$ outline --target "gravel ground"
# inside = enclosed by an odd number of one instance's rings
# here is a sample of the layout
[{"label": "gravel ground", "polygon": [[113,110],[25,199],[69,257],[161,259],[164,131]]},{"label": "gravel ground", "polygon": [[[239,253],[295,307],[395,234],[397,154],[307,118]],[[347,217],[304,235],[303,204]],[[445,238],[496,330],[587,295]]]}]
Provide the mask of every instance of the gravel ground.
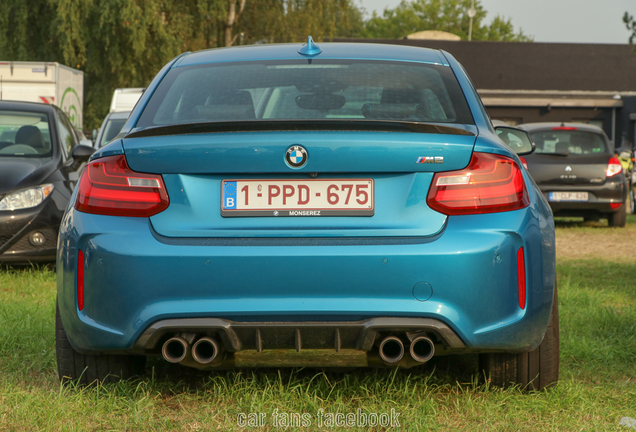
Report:
[{"label": "gravel ground", "polygon": [[608,228],[605,221],[584,223],[576,221],[556,219],[556,244],[557,260],[564,259],[587,259],[592,258],[608,260],[619,262],[636,262],[636,226],[633,215],[625,228]]}]

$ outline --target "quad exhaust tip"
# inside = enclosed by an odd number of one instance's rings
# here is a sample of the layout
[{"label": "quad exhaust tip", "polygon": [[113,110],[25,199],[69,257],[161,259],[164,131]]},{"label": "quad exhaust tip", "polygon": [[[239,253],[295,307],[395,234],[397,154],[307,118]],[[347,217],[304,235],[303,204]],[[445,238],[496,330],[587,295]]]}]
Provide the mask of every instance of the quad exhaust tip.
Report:
[{"label": "quad exhaust tip", "polygon": [[427,362],[434,356],[435,352],[435,347],[433,342],[430,338],[423,336],[419,336],[412,341],[410,347],[410,354],[413,359],[418,362],[423,363]]},{"label": "quad exhaust tip", "polygon": [[400,338],[393,336],[388,336],[382,340],[379,346],[379,354],[381,359],[385,362],[390,364],[397,363],[403,358],[404,352],[404,346]]},{"label": "quad exhaust tip", "polygon": [[201,364],[207,364],[213,361],[219,353],[220,347],[218,343],[215,339],[208,337],[201,337],[192,347],[192,356],[194,360]]},{"label": "quad exhaust tip", "polygon": [[184,360],[188,355],[190,350],[190,346],[187,341],[180,337],[173,337],[165,342],[162,348],[162,355],[165,360],[171,363],[178,363]]}]

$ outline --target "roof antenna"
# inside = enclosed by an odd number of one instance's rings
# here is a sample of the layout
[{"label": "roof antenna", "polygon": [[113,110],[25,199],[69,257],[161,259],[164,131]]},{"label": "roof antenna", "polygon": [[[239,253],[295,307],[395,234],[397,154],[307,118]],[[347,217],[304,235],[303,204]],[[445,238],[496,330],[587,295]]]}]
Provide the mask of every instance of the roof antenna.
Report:
[{"label": "roof antenna", "polygon": [[307,43],[302,46],[298,51],[299,54],[307,56],[314,56],[319,54],[323,51],[319,48],[319,46],[315,44],[312,37],[308,35],[308,38]]}]

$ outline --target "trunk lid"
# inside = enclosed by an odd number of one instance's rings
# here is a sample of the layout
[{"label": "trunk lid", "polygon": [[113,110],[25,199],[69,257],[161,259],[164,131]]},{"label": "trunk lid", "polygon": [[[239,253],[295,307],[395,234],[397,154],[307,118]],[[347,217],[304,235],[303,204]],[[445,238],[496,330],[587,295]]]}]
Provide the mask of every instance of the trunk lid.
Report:
[{"label": "trunk lid", "polygon": [[[400,238],[433,236],[443,229],[446,216],[430,209],[425,202],[434,172],[461,169],[468,165],[472,154],[475,137],[472,133],[454,134],[363,131],[302,131],[270,132],[249,132],[193,134],[130,138],[122,140],[129,167],[136,171],[162,174],[170,199],[170,208],[150,218],[157,235],[174,238],[279,238],[283,237],[310,238],[393,237]],[[373,183],[373,213],[365,215],[301,215],[276,217],[271,214],[240,217],[225,217],[221,214],[223,181],[249,181],[334,180],[346,181],[368,180]],[[302,168],[292,169],[284,160],[287,149],[296,145],[306,148],[308,160]],[[433,163],[417,163],[419,158],[433,157]],[[443,163],[434,163],[436,157],[443,158]]]},{"label": "trunk lid", "polygon": [[531,174],[535,181],[539,185],[599,185],[604,183],[606,179],[606,172],[608,165],[610,155],[606,154],[590,155],[581,155],[571,154],[564,156],[553,154],[538,154],[536,153],[525,157]]}]

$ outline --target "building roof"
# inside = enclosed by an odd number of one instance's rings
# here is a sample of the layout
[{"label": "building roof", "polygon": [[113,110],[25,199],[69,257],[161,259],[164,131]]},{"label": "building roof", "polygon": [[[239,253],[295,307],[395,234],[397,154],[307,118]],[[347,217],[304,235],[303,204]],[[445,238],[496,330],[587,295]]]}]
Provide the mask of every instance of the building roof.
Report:
[{"label": "building roof", "polygon": [[537,90],[631,92],[636,91],[636,51],[631,45],[608,44],[537,43],[507,42],[423,40],[404,39],[333,39],[337,42],[356,42],[407,45],[445,50],[452,54],[465,68],[478,89],[519,90]]}]

